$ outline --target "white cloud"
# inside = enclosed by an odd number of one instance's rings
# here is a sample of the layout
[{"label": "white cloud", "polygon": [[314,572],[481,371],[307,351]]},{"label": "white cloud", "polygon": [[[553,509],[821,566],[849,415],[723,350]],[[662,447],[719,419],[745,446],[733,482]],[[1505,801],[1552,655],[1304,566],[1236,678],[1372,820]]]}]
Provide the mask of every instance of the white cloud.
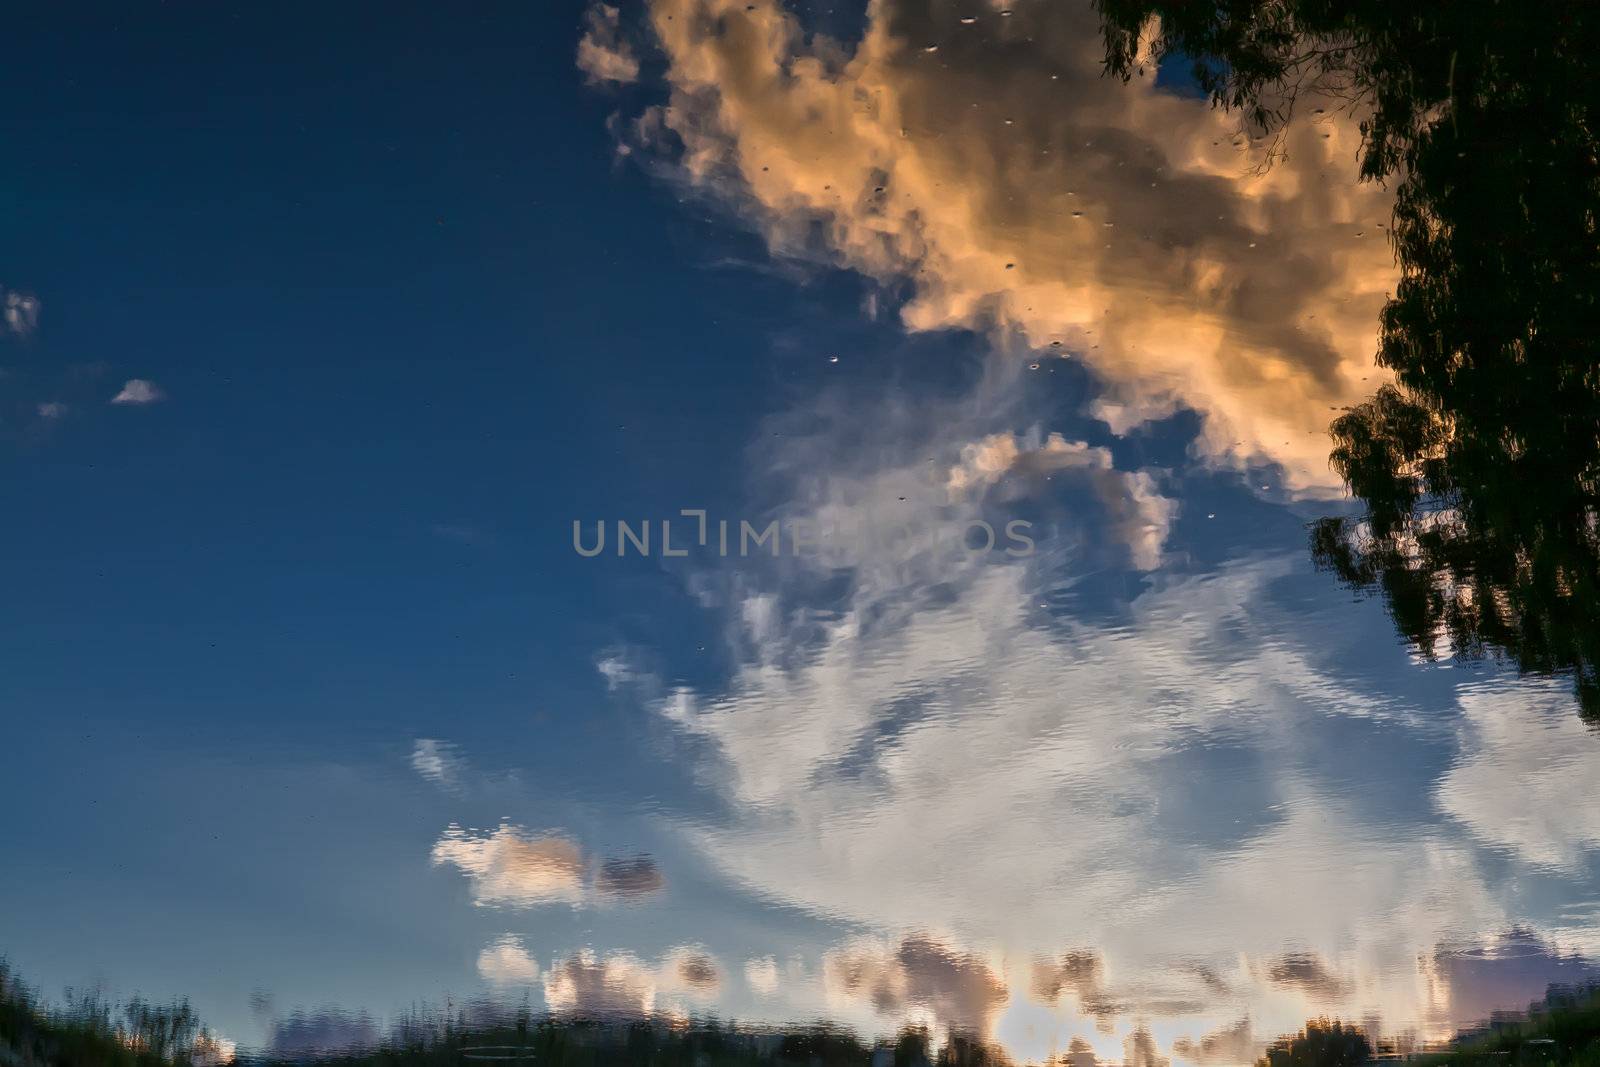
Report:
[{"label": "white cloud", "polygon": [[480,951],[477,960],[477,970],[481,977],[498,986],[530,985],[538,980],[541,970],[518,937],[506,934]]},{"label": "white cloud", "polygon": [[976,493],[1010,476],[1036,478],[1053,476],[1053,472],[1081,471],[1106,509],[1109,527],[1129,549],[1131,561],[1137,569],[1154,570],[1160,566],[1163,547],[1178,509],[1177,502],[1161,494],[1153,475],[1147,471],[1116,471],[1109,449],[1066,440],[1060,433],[1051,433],[1041,444],[1021,438],[1012,432],[992,433],[961,448],[961,461],[950,469],[947,482],[952,498]]},{"label": "white cloud", "polygon": [[545,1002],[552,1012],[591,1017],[625,1017],[649,1014],[654,1007],[656,994],[654,973],[634,955],[627,953],[613,953],[601,960],[591,951],[586,949],[553,966],[544,977]]},{"label": "white cloud", "polygon": [[[591,881],[592,860],[578,844],[559,834],[536,835],[505,822],[492,831],[472,830],[451,824],[431,848],[431,861],[434,866],[455,865],[470,879],[476,904],[528,907],[551,903],[638,901],[660,892],[666,881],[655,861],[647,855],[609,858],[601,862]],[[436,779],[450,785],[458,780],[462,761],[448,753],[423,749],[420,760],[414,753],[413,763],[424,776],[441,775]]]},{"label": "white cloud", "polygon": [[[1101,1026],[1139,1016],[1191,1015],[1213,1029],[1249,1013],[1267,1032],[1300,1024],[1311,1013],[1379,1002],[1396,1015],[1426,1016],[1429,993],[1417,959],[1447,937],[1503,926],[1509,912],[1455,829],[1431,820],[1427,780],[1417,779],[1411,820],[1375,813],[1305,755],[1338,720],[1415,725],[1420,712],[1326,666],[1327,619],[1273,596],[1300,557],[1246,560],[1205,575],[1151,574],[1113,622],[1050,611],[1046,605],[1081,572],[1076,545],[1011,562],[977,558],[927,536],[933,528],[1038,496],[1044,478],[1085,479],[1138,563],[1154,564],[1171,513],[1166,504],[1144,512],[1107,451],[1038,429],[1002,431],[1018,375],[991,367],[979,389],[947,401],[892,394],[820,401],[774,424],[783,448],[756,454],[760,483],[783,500],[773,511],[818,527],[865,531],[764,571],[741,570],[722,596],[735,669],[711,689],[641,687],[644,700],[692,742],[702,780],[721,794],[728,816],[682,827],[729,883],[878,936],[877,969],[861,964],[853,988],[909,1014],[924,1010],[892,956],[920,930],[940,930],[940,949],[962,959],[1028,961],[1093,949],[1096,980],[1048,1000]],[[1339,978],[1330,982],[1283,962],[1289,946]],[[1031,988],[1027,962],[996,972],[1009,990]],[[822,606],[812,599],[819,575],[836,584]],[[987,1017],[971,1004],[942,1011],[968,1021]],[[1249,770],[1212,766],[1219,751]],[[1223,983],[1205,967],[1231,969]]]},{"label": "white cloud", "polygon": [[65,416],[69,409],[67,404],[60,402],[44,402],[37,405],[36,410],[39,417],[49,420],[57,420]]},{"label": "white cloud", "polygon": [[410,762],[413,769],[424,778],[442,786],[453,787],[459,784],[467,765],[451,742],[428,738],[421,738],[414,741]]},{"label": "white cloud", "polygon": [[617,655],[607,655],[596,660],[596,668],[605,680],[608,690],[613,692],[638,680],[638,673],[625,659]]},{"label": "white cloud", "polygon": [[[1296,1025],[1309,1012],[1379,1002],[1398,1015],[1422,1016],[1428,998],[1417,957],[1451,935],[1503,926],[1507,913],[1466,849],[1426,822],[1378,827],[1333,784],[1320,783],[1301,761],[1304,730],[1330,716],[1388,719],[1396,709],[1342,685],[1284,637],[1293,630],[1265,593],[1285,564],[1265,561],[1194,579],[1158,579],[1115,630],[1063,619],[1043,626],[1032,609],[1039,597],[1024,567],[988,567],[952,576],[934,590],[881,588],[822,618],[801,616],[758,644],[724,689],[708,695],[681,690],[657,705],[661,715],[716,752],[703,774],[722,791],[732,816],[687,830],[728,879],[809,911],[888,932],[931,926],[950,931],[953,945],[988,946],[1027,958],[1091,944],[1104,962],[1103,985],[1076,1001],[1084,1012],[1138,1012],[1178,1004],[1227,1012],[1245,1003],[1268,1028]],[[1261,794],[1237,809],[1206,810],[1224,796],[1225,775],[1195,797],[1210,744],[1248,751]],[[1342,985],[1295,983],[1278,967],[1286,943],[1302,945],[1352,977]],[[1192,962],[1239,960],[1261,961],[1241,971],[1231,992],[1200,976]],[[897,981],[889,970],[878,985],[894,1000]],[[814,637],[803,649],[788,643],[795,632]],[[1234,828],[1226,821],[1246,814],[1256,823]]]},{"label": "white cloud", "polygon": [[142,379],[130,379],[111,400],[111,404],[138,406],[152,404],[164,399],[165,394],[150,381]]},{"label": "white cloud", "polygon": [[578,903],[584,899],[587,863],[578,845],[557,835],[531,836],[519,827],[503,824],[492,832],[476,833],[452,824],[433,846],[431,858],[434,865],[454,864],[471,879],[475,902],[481,905],[500,904],[522,907],[554,902]]},{"label": "white cloud", "polygon": [[764,997],[771,997],[777,992],[779,985],[779,972],[776,960],[771,955],[747,960],[744,966],[744,974],[747,984],[758,994]]},{"label": "white cloud", "polygon": [[1600,778],[1600,750],[1594,731],[1575,715],[1569,688],[1560,682],[1521,681],[1463,686],[1460,692],[1463,743],[1459,759],[1437,786],[1439,808],[1463,822],[1475,836],[1534,865],[1576,872],[1600,855],[1600,804],[1586,802]]}]

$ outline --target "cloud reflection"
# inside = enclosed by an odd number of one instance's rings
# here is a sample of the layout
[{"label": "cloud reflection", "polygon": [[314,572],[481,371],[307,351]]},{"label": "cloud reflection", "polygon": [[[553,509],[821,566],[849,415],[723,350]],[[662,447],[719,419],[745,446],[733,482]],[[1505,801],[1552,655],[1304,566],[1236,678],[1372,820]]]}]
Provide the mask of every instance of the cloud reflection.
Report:
[{"label": "cloud reflection", "polygon": [[878,1012],[898,1019],[917,1014],[941,1028],[952,1027],[984,1034],[1007,997],[1007,986],[988,962],[976,956],[960,953],[927,936],[916,933],[894,946],[871,942],[859,943],[832,951],[824,961],[824,983],[830,997],[866,1001]]},{"label": "cloud reflection", "polygon": [[[1383,233],[1387,193],[1355,181],[1356,128],[1342,117],[1290,129],[1287,160],[1260,173],[1226,118],[1204,102],[1100,77],[1100,39],[1087,4],[1029,5],[959,21],[934,2],[880,0],[857,43],[810,34],[775,0],[650,0],[647,16],[664,59],[668,102],[634,117],[627,145],[651,149],[674,177],[737,211],[777,255],[844,265],[882,284],[909,329],[977,328],[1000,354],[965,395],[821,396],[775,425],[753,460],[775,512],[822,527],[872,531],[758,575],[697,576],[697,592],[727,613],[733,669],[720,682],[670,688],[611,655],[600,662],[610,688],[635,690],[678,734],[724,805],[716,817],[681,816],[678,826],[730,883],[866,936],[847,938],[823,954],[827,996],[882,1015],[992,1031],[1024,996],[1062,1014],[1078,1060],[1097,1059],[1072,1028],[1121,1029],[1124,1059],[1153,1067],[1165,1058],[1145,1019],[1184,1019],[1171,1054],[1203,1064],[1252,1060],[1263,1040],[1322,1012],[1438,1026],[1438,946],[1501,931],[1526,918],[1481,854],[1486,843],[1568,877],[1587,870],[1600,834],[1587,809],[1570,810],[1593,771],[1552,714],[1548,730],[1516,733],[1502,693],[1433,691],[1463,726],[1440,726],[1429,709],[1327,661],[1325,619],[1277,598],[1301,563],[1254,555],[1204,574],[1161,571],[1179,508],[1166,470],[1118,467],[1114,454],[1030,411],[1016,354],[1084,360],[1102,389],[1090,412],[1116,435],[1184,409],[1202,417],[1193,452],[1207,468],[1275,463],[1294,490],[1331,489],[1325,429],[1333,411],[1370,393],[1378,311],[1396,275]],[[976,561],[925,536],[932,522],[983,516],[997,503],[1038,505],[1070,485],[1146,579],[1104,613],[1057,611],[1055,595],[1105,564],[1071,536],[1027,561]],[[1454,765],[1436,782],[1425,766],[1392,775],[1385,758],[1399,741]],[[747,985],[767,997],[779,988],[774,960],[747,964]],[[1504,776],[1529,778],[1546,769],[1549,784],[1512,794]],[[1366,797],[1381,785],[1400,799],[1386,809]]]},{"label": "cloud reflection", "polygon": [[641,856],[625,859],[610,859],[604,862],[596,876],[596,888],[602,895],[632,899],[646,897],[660,890],[664,885],[664,879],[655,861],[648,856]]},{"label": "cloud reflection", "polygon": [[777,0],[651,0],[648,18],[664,55],[670,100],[636,119],[633,143],[663,154],[684,181],[738,208],[777,254],[825,259],[911,292],[900,317],[913,330],[972,326],[1019,334],[1041,352],[1081,357],[1107,385],[1096,411],[1119,432],[1184,407],[1204,415],[1199,452],[1219,464],[1273,461],[1296,489],[1330,489],[1324,433],[1332,411],[1370,393],[1378,311],[1397,274],[1381,228],[1391,203],[1384,190],[1355,182],[1355,123],[1330,117],[1289,131],[1287,159],[1264,171],[1254,165],[1232,120],[1204,102],[1157,90],[1148,77],[1127,85],[1101,76],[1100,35],[1088,3],[1032,4],[966,21],[933,0],[892,0],[871,5],[863,39],[847,43],[808,33]]},{"label": "cloud reflection", "polygon": [[551,902],[579,903],[583,898],[587,862],[577,844],[557,835],[533,836],[518,828],[504,823],[492,832],[477,833],[452,824],[433,846],[431,857],[434,866],[450,864],[460,868],[472,882],[474,900],[479,904],[505,904],[527,906]]}]

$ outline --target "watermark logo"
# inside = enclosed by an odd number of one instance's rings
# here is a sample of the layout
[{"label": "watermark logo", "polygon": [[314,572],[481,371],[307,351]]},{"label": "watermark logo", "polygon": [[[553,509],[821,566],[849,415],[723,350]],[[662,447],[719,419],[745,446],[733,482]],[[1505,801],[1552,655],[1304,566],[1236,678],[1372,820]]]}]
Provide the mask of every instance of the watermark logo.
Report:
[{"label": "watermark logo", "polygon": [[609,520],[571,520],[572,546],[577,555],[585,558],[630,556],[680,558],[696,554],[727,558],[798,556],[867,545],[892,546],[958,544],[971,555],[998,553],[1011,558],[1031,557],[1035,547],[1031,521],[1013,518],[998,525],[980,517],[915,529],[909,526],[851,526],[843,524],[821,524],[805,519],[712,519],[706,509],[681,509],[676,519]]}]

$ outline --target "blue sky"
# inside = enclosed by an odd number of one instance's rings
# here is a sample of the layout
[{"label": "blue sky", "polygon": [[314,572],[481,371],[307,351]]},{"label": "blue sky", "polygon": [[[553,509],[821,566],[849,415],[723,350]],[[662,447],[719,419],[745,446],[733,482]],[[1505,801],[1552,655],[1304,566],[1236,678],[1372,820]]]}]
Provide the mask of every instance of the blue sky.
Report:
[{"label": "blue sky", "polygon": [[[1176,1055],[1251,1018],[1237,1051],[1322,1008],[1437,1029],[1468,996],[1450,946],[1536,945],[1519,998],[1599,950],[1593,889],[1600,821],[1571,792],[1593,766],[1563,687],[1417,661],[1396,642],[1379,603],[1354,601],[1305,560],[1304,522],[1344,505],[1320,464],[1320,419],[1364,390],[1387,253],[1367,222],[1383,204],[1331,149],[1254,180],[1210,110],[1171,85],[1103,88],[1083,72],[1083,17],[973,6],[971,29],[906,3],[864,13],[748,5],[768,37],[742,38],[746,5],[662,0],[618,11],[562,3],[453,15],[436,8],[31,12],[9,20],[0,284],[38,312],[0,335],[0,643],[10,861],[0,866],[0,951],[48,990],[88,982],[193,1000],[224,1033],[257,1046],[290,1011],[338,1005],[383,1016],[420,998],[527,995],[551,1006],[630,1001],[778,1019],[831,1014],[870,1028],[914,1017],[983,1025],[1030,1057],[1085,1037],[1107,1058],[1139,1027]],[[880,531],[784,560],[576,556],[571,522],[659,521],[696,506],[732,519],[806,518]],[[928,547],[918,536],[976,518],[1036,522],[1040,552],[1018,563]],[[648,854],[661,887],[607,893],[602,871]],[[1074,951],[1100,960],[1049,996],[1051,961]],[[963,977],[948,988],[918,970],[922,944]],[[1227,972],[1209,1000],[1184,961]],[[686,984],[682,960],[705,956],[718,980]],[[735,75],[796,61],[787,80]],[[136,379],[151,403],[111,403]]]}]

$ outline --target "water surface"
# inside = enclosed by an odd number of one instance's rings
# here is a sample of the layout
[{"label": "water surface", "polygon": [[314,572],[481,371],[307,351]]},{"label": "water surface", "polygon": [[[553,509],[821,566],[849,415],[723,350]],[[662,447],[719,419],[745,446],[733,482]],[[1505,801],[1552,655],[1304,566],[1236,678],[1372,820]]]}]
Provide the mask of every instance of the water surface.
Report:
[{"label": "water surface", "polygon": [[1104,76],[1097,16],[1087,5],[879,2],[853,13],[759,0],[653,0],[625,7],[386,13],[163,12],[128,20],[26,17],[3,78],[16,112],[7,172],[3,456],[5,807],[12,815],[0,877],[0,951],[40,984],[188,997],[239,1047],[285,1051],[375,1042],[406,1007],[490,1001],[561,1013],[715,1015],[777,1025],[827,1018],[875,1035],[912,1023],[979,1032],[1022,1061],[1243,1063],[1315,1015],[1339,1016],[1404,1049],[1600,975],[1600,744],[1574,691],[1572,642],[1543,654],[1439,607],[1410,616],[1394,585],[1311,552],[1310,523],[1372,531],[1330,455],[1329,424],[1394,378],[1376,363],[1380,312],[1396,286],[1392,185],[1358,181],[1359,115],[1308,107],[1275,138],[1252,139],[1169,64],[1126,83]]}]

